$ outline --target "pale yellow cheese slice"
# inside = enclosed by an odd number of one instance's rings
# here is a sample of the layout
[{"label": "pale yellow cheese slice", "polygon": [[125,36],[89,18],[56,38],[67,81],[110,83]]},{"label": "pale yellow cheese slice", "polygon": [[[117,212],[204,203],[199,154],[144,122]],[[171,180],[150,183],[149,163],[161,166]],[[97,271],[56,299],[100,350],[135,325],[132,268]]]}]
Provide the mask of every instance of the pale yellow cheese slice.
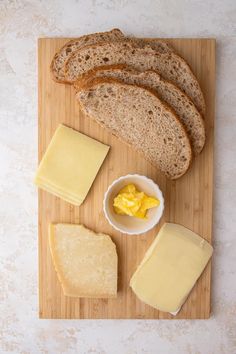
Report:
[{"label": "pale yellow cheese slice", "polygon": [[109,236],[101,233],[97,234],[81,225],[67,224],[50,224],[49,229],[49,241],[51,253],[56,272],[61,283],[65,296],[93,298],[105,298],[116,297],[117,293],[117,254],[115,245]]},{"label": "pale yellow cheese slice", "polygon": [[109,150],[109,147],[89,137],[63,125],[59,125],[49,145],[39,166],[35,179],[35,183],[41,188],[61,198],[66,201],[75,205],[80,205],[84,200],[102,164]]},{"label": "pale yellow cheese slice", "polygon": [[132,277],[130,283],[130,285],[138,298],[147,304],[159,310],[174,313],[180,309],[197,280],[203,271],[211,256],[213,251],[212,246],[206,241],[198,235],[183,226],[171,223],[166,223],[161,229],[154,241],[146,253],[143,260]]}]

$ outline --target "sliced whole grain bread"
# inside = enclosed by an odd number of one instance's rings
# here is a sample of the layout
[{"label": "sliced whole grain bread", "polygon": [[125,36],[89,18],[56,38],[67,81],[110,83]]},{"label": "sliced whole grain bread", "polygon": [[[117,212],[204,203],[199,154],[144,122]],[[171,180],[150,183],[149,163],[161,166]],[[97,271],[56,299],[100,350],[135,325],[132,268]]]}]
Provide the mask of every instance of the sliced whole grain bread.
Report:
[{"label": "sliced whole grain bread", "polygon": [[153,70],[149,70],[142,72],[136,70],[123,64],[117,64],[119,65],[114,65],[99,67],[88,71],[79,81],[74,83],[75,90],[79,90],[80,84],[84,85],[86,81],[90,80],[95,77],[109,77],[117,79],[129,84],[135,84],[144,86],[155,90],[160,99],[172,107],[187,131],[191,142],[194,154],[200,153],[205,143],[205,133],[204,122],[200,114],[190,99],[175,85],[161,78],[159,74]]},{"label": "sliced whole grain bread", "polygon": [[65,81],[72,84],[82,76],[86,72],[102,65],[125,64],[132,66],[136,69],[144,71],[150,69],[157,71],[165,79],[176,85],[190,97],[200,113],[204,113],[205,109],[205,104],[202,92],[198,82],[187,63],[181,57],[174,53],[160,53],[154,50],[149,46],[141,48],[134,43],[120,40],[116,42],[101,42],[95,45],[86,46],[74,52],[65,63]]},{"label": "sliced whole grain bread", "polygon": [[125,37],[123,33],[118,29],[112,29],[112,30],[105,32],[96,33],[85,35],[75,39],[69,41],[55,54],[51,63],[51,69],[52,77],[56,82],[63,83],[65,79],[64,74],[64,66],[65,62],[73,52],[85,46],[95,44],[99,42],[110,41],[115,41],[122,40],[134,43],[140,47],[144,47],[148,45],[153,49],[159,52],[164,53],[168,53],[173,52],[173,48],[165,41],[161,39],[149,39],[130,37]]},{"label": "sliced whole grain bread", "polygon": [[60,82],[64,82],[65,77],[64,76],[64,65],[66,60],[73,52],[86,45],[91,45],[96,43],[100,41],[114,41],[125,37],[119,29],[112,29],[111,31],[96,33],[85,35],[75,39],[69,41],[55,54],[51,63],[51,71],[52,77],[55,81]]},{"label": "sliced whole grain bread", "polygon": [[112,133],[120,139],[142,153],[150,162],[161,170],[168,177],[172,179],[180,178],[189,168],[192,158],[192,152],[190,143],[186,131],[174,112],[165,103],[164,104],[152,90],[136,85],[125,83],[116,79],[108,78],[94,78],[79,87],[76,96],[82,110],[87,115],[98,122],[102,127],[106,128]]}]

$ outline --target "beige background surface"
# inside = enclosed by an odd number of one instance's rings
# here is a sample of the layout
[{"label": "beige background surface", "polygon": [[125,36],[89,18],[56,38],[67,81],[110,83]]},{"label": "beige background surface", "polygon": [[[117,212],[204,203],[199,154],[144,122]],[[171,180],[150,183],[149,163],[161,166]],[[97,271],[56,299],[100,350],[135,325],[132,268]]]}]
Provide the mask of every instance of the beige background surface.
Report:
[{"label": "beige background surface", "polygon": [[[236,350],[236,277],[236,218],[235,214],[236,196],[236,112],[236,5],[235,1],[192,1],[156,0],[136,1],[129,0],[111,1],[94,0],[74,1],[51,0],[45,1],[1,0],[0,5],[0,262],[0,353],[39,354],[75,353],[124,354],[143,353],[234,354]],[[146,37],[151,36],[190,37],[197,36],[217,38],[217,102],[215,152],[215,191],[214,240],[215,253],[213,268],[213,310],[212,319],[205,321],[59,321],[40,320],[36,317],[38,312],[37,293],[37,192],[32,183],[37,164],[37,84],[36,59],[37,38],[43,36],[75,36],[90,32],[104,30],[117,26],[127,33]]]}]

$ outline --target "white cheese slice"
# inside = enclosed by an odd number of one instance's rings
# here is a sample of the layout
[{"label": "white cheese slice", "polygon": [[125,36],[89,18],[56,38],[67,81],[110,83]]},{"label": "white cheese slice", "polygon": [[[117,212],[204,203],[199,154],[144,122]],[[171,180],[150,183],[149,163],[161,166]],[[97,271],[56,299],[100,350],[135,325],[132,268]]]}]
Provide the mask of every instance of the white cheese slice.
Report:
[{"label": "white cheese slice", "polygon": [[62,286],[65,296],[96,298],[104,298],[115,297],[117,293],[117,258],[116,247],[109,236],[101,233],[97,234],[81,225],[65,224],[50,224],[49,231],[49,243],[53,261],[57,274]]},{"label": "white cheese slice", "polygon": [[212,246],[197,234],[180,225],[170,223],[166,223],[161,229],[159,233],[145,255],[143,260],[132,277],[130,283],[130,285],[138,298],[147,304],[159,310],[175,314],[179,311],[197,280],[203,271],[211,256],[213,251]]}]

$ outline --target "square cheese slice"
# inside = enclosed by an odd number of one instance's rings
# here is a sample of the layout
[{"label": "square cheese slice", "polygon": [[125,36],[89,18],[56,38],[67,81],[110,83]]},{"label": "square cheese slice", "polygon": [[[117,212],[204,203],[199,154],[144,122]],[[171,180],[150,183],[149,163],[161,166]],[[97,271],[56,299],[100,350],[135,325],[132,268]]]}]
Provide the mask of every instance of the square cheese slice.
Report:
[{"label": "square cheese slice", "polygon": [[67,224],[50,224],[49,229],[49,243],[52,257],[56,272],[60,281],[65,295],[75,297],[98,298],[105,298],[116,297],[117,291],[117,254],[115,245],[109,236],[101,233],[97,234],[81,225]]},{"label": "square cheese slice", "polygon": [[40,163],[35,179],[35,184],[39,187],[55,195],[72,204],[79,206],[84,200],[102,164],[109,150],[109,147],[89,137],[63,125],[59,125]]},{"label": "square cheese slice", "polygon": [[170,223],[166,223],[161,229],[150,247],[147,251],[143,260],[132,277],[130,283],[130,285],[139,299],[149,305],[159,310],[175,314],[182,306],[191,290],[207,264],[212,254],[213,250],[211,245],[197,234],[180,225]]}]

